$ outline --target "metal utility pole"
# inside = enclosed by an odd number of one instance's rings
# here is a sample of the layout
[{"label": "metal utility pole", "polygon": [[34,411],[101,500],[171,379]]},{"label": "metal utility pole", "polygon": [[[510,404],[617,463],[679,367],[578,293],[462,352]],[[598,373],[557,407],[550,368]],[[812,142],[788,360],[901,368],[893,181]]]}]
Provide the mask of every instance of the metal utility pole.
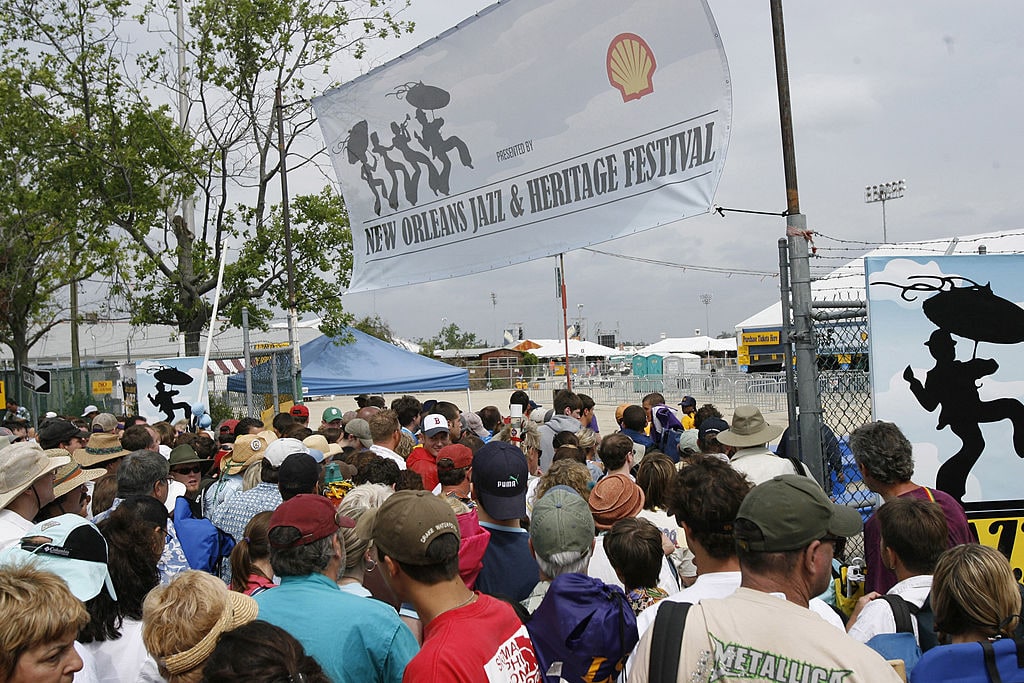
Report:
[{"label": "metal utility pole", "polygon": [[288,310],[289,323],[288,328],[288,338],[292,353],[292,387],[293,403],[302,403],[301,374],[301,360],[296,338],[297,319],[292,250],[286,159],[286,147],[283,118],[284,110],[281,87],[277,86],[275,96],[275,111],[277,120],[282,199],[282,222],[284,230],[287,278]]},{"label": "metal utility pole", "polygon": [[782,0],[770,0],[780,117],[787,200],[787,235],[789,247],[794,329],[793,340],[796,349],[798,405],[800,409],[798,417],[802,459],[815,479],[824,486],[825,479],[821,443],[821,405],[817,390],[816,350],[813,337],[812,302],[809,266],[808,235],[805,216],[800,213],[790,93],[782,5]]},{"label": "metal utility pole", "polygon": [[[81,368],[80,357],[79,326],[78,282],[75,281],[70,284],[70,301],[69,299],[70,311],[71,345],[71,355],[72,367],[77,368]],[[75,246],[72,247],[72,253],[74,253]],[[72,245],[74,242],[74,238],[72,238]]]},{"label": "metal utility pole", "polygon": [[906,188],[906,181],[902,179],[900,180],[865,187],[865,203],[872,203],[881,202],[882,206],[883,230],[883,243],[887,243],[887,234],[885,202],[892,199],[903,198]]},{"label": "metal utility pole", "polygon": [[703,305],[704,303],[706,314],[706,322],[705,335],[707,339],[706,358],[706,362],[709,367],[711,367],[710,353],[710,334],[711,330],[710,326],[709,309],[713,296],[711,293],[704,293],[697,296]]},{"label": "metal utility pole", "polygon": [[559,264],[557,269],[558,295],[561,300],[563,317],[562,327],[565,344],[565,366],[566,386],[567,390],[572,391],[572,382],[570,365],[569,341],[567,315],[567,299],[565,279],[564,260],[564,254],[558,254]]}]

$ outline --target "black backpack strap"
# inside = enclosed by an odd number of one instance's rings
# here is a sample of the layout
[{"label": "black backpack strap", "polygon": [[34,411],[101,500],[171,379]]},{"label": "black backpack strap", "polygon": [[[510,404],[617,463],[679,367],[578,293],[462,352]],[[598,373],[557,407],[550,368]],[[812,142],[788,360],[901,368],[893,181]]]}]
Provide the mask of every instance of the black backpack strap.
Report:
[{"label": "black backpack strap", "polygon": [[801,462],[796,457],[792,456],[784,456],[784,458],[790,461],[794,469],[794,473],[803,476],[807,474]]},{"label": "black backpack strap", "polygon": [[649,660],[648,679],[650,683],[674,683],[677,679],[677,674],[681,652],[681,647],[686,618],[692,604],[662,601],[660,605],[654,622]]},{"label": "black backpack strap", "polygon": [[894,617],[896,628],[896,633],[913,633],[913,627],[911,605],[901,597],[897,595],[888,594],[877,597],[889,604]]},{"label": "black backpack strap", "polygon": [[997,666],[995,652],[992,643],[986,639],[980,642],[983,649],[983,657],[986,671],[989,677],[990,683],[1003,683]]}]

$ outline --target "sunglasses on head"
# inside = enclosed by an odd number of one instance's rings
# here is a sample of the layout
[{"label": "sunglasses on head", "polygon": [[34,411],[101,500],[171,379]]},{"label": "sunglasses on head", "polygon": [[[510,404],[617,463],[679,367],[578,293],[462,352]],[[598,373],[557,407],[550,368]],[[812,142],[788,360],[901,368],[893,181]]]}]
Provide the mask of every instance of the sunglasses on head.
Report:
[{"label": "sunglasses on head", "polygon": [[202,466],[197,464],[196,465],[184,466],[178,466],[172,469],[173,473],[182,475],[202,472]]}]

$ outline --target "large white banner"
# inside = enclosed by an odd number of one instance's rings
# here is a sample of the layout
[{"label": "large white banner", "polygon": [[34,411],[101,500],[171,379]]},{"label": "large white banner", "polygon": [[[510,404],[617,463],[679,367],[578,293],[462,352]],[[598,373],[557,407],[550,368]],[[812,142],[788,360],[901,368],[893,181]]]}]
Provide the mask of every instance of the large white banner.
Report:
[{"label": "large white banner", "polygon": [[731,86],[725,54],[710,10],[702,0],[510,0],[491,7],[409,53],[313,101],[350,216],[355,260],[350,291],[361,291],[446,278],[489,270],[613,239],[709,211],[726,156],[731,121]]}]

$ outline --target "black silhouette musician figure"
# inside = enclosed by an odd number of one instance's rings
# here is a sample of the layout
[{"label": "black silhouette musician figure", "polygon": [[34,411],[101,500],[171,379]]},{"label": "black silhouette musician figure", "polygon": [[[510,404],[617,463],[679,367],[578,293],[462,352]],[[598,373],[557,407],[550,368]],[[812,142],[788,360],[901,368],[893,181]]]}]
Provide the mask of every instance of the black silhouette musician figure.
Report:
[{"label": "black silhouette musician figure", "polygon": [[168,389],[162,381],[156,381],[156,395],[147,394],[147,397],[153,406],[157,408],[164,413],[167,422],[172,423],[175,421],[175,413],[176,409],[184,409],[186,421],[191,422],[191,406],[186,402],[175,402],[173,398],[181,393],[173,388]]},{"label": "black silhouette musician figure", "polygon": [[923,385],[909,365],[902,374],[920,405],[930,412],[940,407],[936,430],[947,427],[963,441],[960,450],[944,462],[937,472],[936,487],[961,500],[965,492],[967,477],[985,448],[985,441],[979,425],[1009,419],[1013,426],[1013,446],[1018,456],[1024,457],[1024,404],[1014,398],[1001,398],[991,401],[981,401],[978,380],[996,372],[999,366],[995,360],[974,358],[967,361],[956,361],[955,349],[956,343],[948,331],[940,329],[933,331],[926,344],[936,364],[927,373]]}]

